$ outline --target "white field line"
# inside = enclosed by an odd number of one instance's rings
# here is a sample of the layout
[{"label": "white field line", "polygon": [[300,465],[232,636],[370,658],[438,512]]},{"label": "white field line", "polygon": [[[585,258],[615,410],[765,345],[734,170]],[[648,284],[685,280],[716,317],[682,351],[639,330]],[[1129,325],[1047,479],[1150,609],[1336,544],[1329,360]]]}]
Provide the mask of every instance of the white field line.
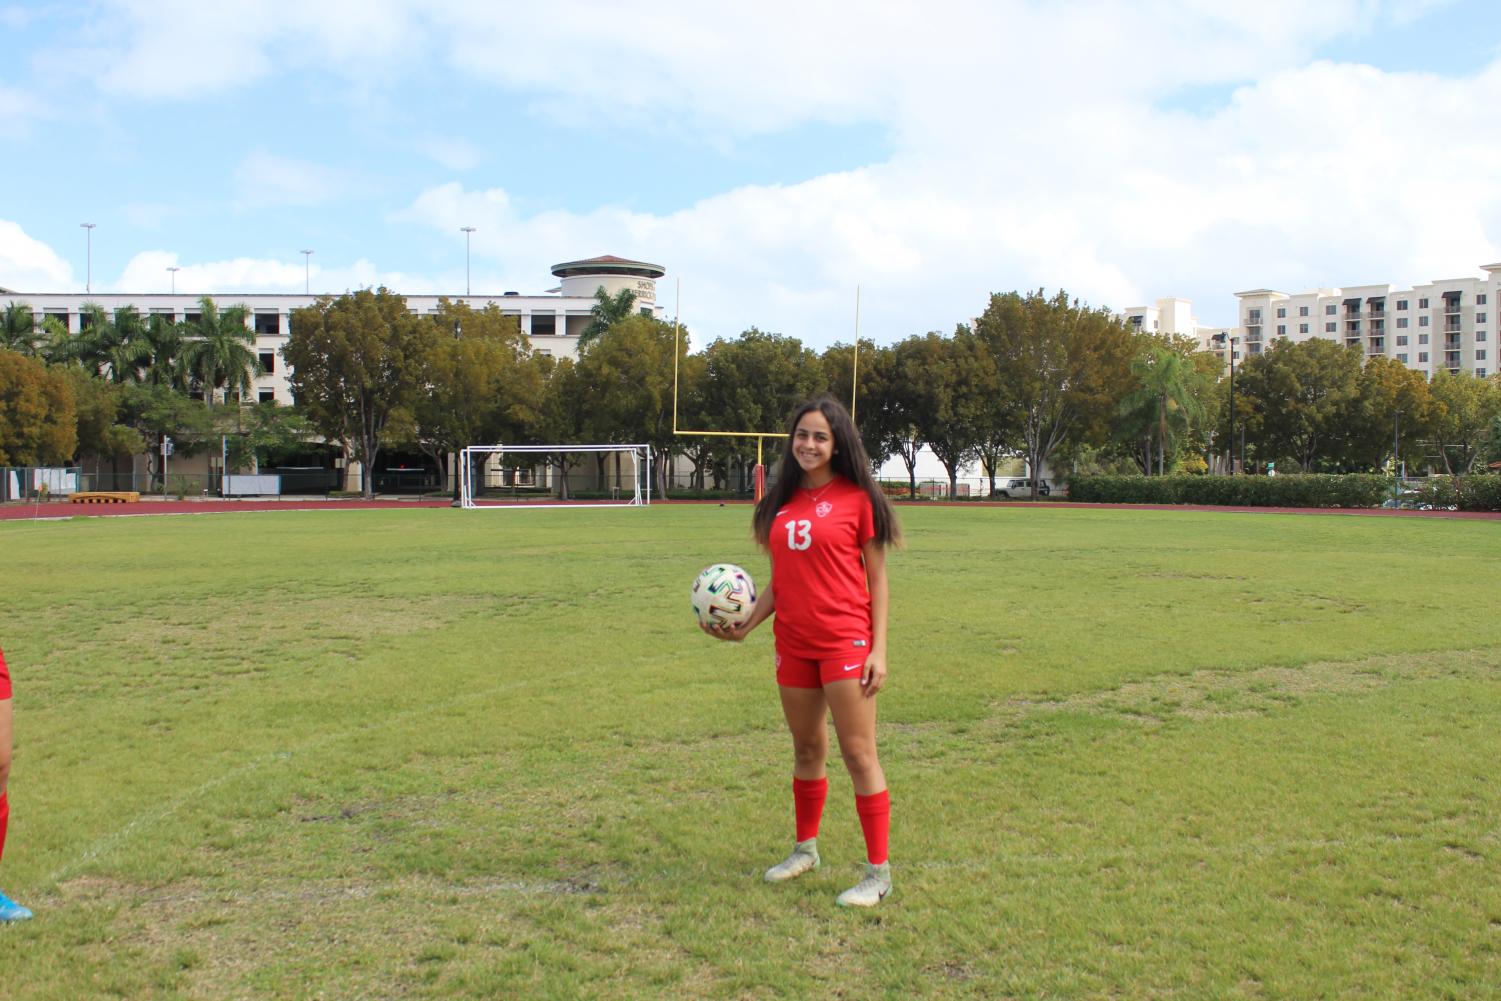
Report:
[{"label": "white field line", "polygon": [[[448,699],[430,703],[331,733],[325,733],[292,748],[267,752],[244,764],[230,768],[221,774],[171,798],[163,805],[142,811],[121,827],[97,840],[73,859],[46,877],[47,884],[55,885],[85,865],[106,855],[124,843],[139,831],[167,818],[224,784],[259,771],[267,766],[291,760],[295,755],[308,753],[342,740],[460,704],[492,697],[504,691],[532,684],[532,678],[501,683],[482,690],[466,692]],[[550,683],[555,679],[583,673],[587,669],[581,667],[568,671],[550,673],[545,680]]]}]

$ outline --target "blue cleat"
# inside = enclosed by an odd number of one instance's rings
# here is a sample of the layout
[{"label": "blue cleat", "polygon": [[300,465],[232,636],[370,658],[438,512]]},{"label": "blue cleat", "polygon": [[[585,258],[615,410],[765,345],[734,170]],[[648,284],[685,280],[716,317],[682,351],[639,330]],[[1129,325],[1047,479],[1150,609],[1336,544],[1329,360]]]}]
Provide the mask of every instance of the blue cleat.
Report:
[{"label": "blue cleat", "polygon": [[0,891],[0,922],[13,922],[31,919],[33,915],[31,910],[14,902]]}]

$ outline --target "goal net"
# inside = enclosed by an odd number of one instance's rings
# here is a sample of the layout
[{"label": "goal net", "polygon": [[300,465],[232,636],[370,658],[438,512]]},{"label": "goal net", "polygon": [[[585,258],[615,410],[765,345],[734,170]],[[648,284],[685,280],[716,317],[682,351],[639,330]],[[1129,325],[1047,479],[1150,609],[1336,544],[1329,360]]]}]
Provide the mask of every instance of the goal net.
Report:
[{"label": "goal net", "polygon": [[651,447],[643,444],[553,445],[494,445],[471,446],[461,449],[459,457],[460,504],[464,509],[501,508],[645,506],[650,503]]}]

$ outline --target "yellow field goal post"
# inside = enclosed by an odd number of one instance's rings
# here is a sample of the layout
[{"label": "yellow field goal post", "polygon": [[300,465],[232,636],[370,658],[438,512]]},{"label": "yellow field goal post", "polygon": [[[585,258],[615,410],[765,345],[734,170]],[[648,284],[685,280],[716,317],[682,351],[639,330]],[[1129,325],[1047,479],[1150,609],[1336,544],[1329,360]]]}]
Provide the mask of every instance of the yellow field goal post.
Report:
[{"label": "yellow field goal post", "polygon": [[[787,438],[786,432],[756,432],[687,430],[678,428],[679,359],[681,351],[681,326],[680,322],[681,286],[681,281],[677,286],[674,321],[673,420],[673,435],[682,436],[756,438],[757,454],[754,470],[754,497],[758,503],[765,492],[765,473],[763,459],[763,443],[765,438]],[[858,362],[860,310],[860,291],[857,285],[855,300],[854,337],[850,413],[852,422],[855,418],[858,393]]]}]

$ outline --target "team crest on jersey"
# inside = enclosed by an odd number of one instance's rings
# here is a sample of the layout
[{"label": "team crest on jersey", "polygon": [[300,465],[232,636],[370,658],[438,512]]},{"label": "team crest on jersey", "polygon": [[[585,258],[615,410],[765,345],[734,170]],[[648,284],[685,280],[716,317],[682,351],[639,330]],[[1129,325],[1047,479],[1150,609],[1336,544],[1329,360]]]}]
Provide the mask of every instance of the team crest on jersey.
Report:
[{"label": "team crest on jersey", "polygon": [[833,505],[827,501],[822,501],[816,506],[815,511],[818,517],[822,518],[828,515],[833,510]]}]

